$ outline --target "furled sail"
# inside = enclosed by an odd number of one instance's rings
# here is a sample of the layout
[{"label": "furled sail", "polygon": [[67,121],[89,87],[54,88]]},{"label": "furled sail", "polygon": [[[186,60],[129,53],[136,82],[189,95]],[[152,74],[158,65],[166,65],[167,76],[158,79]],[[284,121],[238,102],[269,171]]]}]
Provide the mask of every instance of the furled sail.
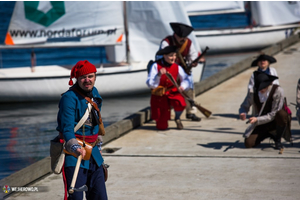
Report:
[{"label": "furled sail", "polygon": [[251,1],[251,8],[254,25],[263,26],[268,26],[281,25],[300,22],[300,2],[298,1]]},{"label": "furled sail", "polygon": [[243,12],[245,11],[244,6],[244,2],[242,1],[183,1],[183,4],[186,10],[190,16],[193,15],[200,15],[215,14],[224,13],[231,12],[229,13],[238,12]]},{"label": "furled sail", "polygon": [[123,10],[123,5],[121,1],[93,1],[89,2],[81,1],[28,1],[17,1],[15,7],[5,41],[6,45],[14,45],[41,44],[47,46],[62,44],[63,45],[76,45],[80,46],[99,45],[112,45],[120,42],[124,31]]},{"label": "furled sail", "polygon": [[[182,2],[176,1],[126,1],[127,9],[127,15],[129,38],[130,53],[131,61],[135,62],[142,61],[148,61],[155,58],[155,53],[159,50],[159,45],[162,39],[169,35],[174,34],[169,24],[171,22],[178,22],[186,24],[191,25],[191,23],[183,6]],[[192,41],[198,51],[201,51],[193,33],[188,36]]]}]

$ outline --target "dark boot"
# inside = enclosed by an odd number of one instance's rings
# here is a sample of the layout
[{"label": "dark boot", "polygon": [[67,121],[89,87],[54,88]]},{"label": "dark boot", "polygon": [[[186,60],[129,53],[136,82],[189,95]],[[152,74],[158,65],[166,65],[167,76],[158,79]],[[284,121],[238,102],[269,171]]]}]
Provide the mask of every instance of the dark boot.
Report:
[{"label": "dark boot", "polygon": [[176,125],[177,125],[177,129],[181,130],[182,128],[183,130],[183,126],[180,119],[175,119]]},{"label": "dark boot", "polygon": [[275,142],[275,149],[279,150],[283,148],[284,148],[284,147],[281,142],[280,140],[276,141]]},{"label": "dark boot", "polygon": [[286,127],[278,126],[276,128],[276,135],[274,136],[275,148],[275,149],[279,149],[279,150],[283,148],[284,148],[284,147],[281,142],[281,138],[284,133]]},{"label": "dark boot", "polygon": [[193,121],[201,121],[201,118],[196,116],[195,114],[186,114],[186,118],[189,119],[191,119]]}]

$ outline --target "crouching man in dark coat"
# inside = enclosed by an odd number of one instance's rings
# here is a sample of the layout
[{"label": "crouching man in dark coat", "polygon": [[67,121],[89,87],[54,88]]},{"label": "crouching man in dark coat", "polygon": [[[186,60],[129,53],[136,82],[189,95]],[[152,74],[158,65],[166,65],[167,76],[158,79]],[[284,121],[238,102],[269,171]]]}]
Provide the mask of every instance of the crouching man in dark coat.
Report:
[{"label": "crouching man in dark coat", "polygon": [[244,133],[245,141],[244,143],[246,148],[254,147],[261,143],[264,139],[269,138],[274,140],[276,149],[282,149],[281,139],[282,137],[287,141],[291,141],[291,133],[290,129],[291,121],[291,117],[285,109],[284,107],[285,101],[284,97],[283,90],[279,85],[271,84],[274,80],[278,79],[278,77],[270,75],[255,70],[254,75],[254,85],[253,92],[248,92],[248,93],[244,101],[241,105],[239,110],[240,118],[244,121],[248,112],[251,105],[253,106],[253,111],[255,116],[249,118],[248,122],[251,124]]}]

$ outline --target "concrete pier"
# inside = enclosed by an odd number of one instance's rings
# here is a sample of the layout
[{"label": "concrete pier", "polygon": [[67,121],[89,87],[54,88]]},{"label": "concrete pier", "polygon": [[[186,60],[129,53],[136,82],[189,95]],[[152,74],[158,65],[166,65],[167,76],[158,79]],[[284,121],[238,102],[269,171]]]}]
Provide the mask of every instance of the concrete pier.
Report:
[{"label": "concrete pier", "polygon": [[[202,117],[202,122],[194,122],[185,120],[185,113],[181,116],[184,130],[177,130],[174,120],[169,121],[170,130],[164,131],[156,131],[154,121],[139,124],[136,128],[123,135],[120,133],[115,139],[104,145],[103,149],[111,153],[104,153],[105,163],[109,164],[109,177],[106,183],[108,198],[112,200],[122,200],[126,199],[135,200],[179,199],[200,200],[212,199],[217,200],[225,199],[236,200],[254,200],[258,199],[271,200],[283,199],[288,200],[299,199],[300,172],[300,127],[295,116],[295,106],[289,106],[293,113],[292,124],[292,135],[294,139],[293,146],[289,143],[283,142],[285,146],[283,154],[279,154],[274,148],[273,141],[268,139],[256,148],[245,149],[242,135],[247,126],[244,121],[238,120],[238,109],[246,94],[248,81],[252,73],[256,68],[245,67],[240,73],[229,79],[220,81],[222,83],[200,94],[195,100],[214,114],[209,118]],[[296,85],[300,76],[300,42],[283,49],[273,56],[277,59],[277,63],[270,65],[277,70],[280,84],[284,90],[288,103],[296,101]],[[63,199],[64,189],[61,175],[50,174],[28,186],[37,187],[44,191],[36,192],[19,192],[6,197],[10,200],[46,200]],[[245,65],[251,66],[251,58]]]}]

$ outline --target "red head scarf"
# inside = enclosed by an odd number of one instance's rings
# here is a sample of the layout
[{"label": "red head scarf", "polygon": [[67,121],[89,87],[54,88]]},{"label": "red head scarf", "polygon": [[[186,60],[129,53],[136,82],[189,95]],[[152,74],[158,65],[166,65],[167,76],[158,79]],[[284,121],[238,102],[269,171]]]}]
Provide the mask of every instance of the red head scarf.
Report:
[{"label": "red head scarf", "polygon": [[76,63],[76,64],[72,69],[71,71],[69,85],[72,86],[73,84],[72,78],[77,78],[83,75],[90,74],[88,73],[93,73],[97,72],[96,67],[88,61],[86,60],[82,61],[80,61]]}]

